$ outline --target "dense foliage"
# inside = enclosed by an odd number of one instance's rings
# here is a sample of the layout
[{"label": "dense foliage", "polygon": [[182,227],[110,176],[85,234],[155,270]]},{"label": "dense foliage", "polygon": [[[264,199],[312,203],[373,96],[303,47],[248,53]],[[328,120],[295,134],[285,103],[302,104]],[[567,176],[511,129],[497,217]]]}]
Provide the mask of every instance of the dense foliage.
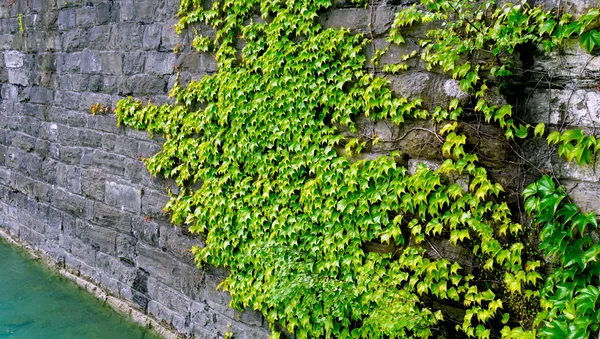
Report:
[{"label": "dense foliage", "polygon": [[[261,1],[244,0],[213,1],[211,8],[203,8],[196,0],[181,1],[179,31],[203,22],[217,29],[215,39],[198,36],[193,45],[200,51],[215,52],[220,71],[183,87],[176,85],[171,91],[176,103],[156,106],[129,99],[120,101],[116,110],[120,123],[165,136],[164,150],[146,161],[150,173],[175,179],[181,190],[166,206],[175,224],[188,224],[191,231],[202,235],[207,245],[193,250],[198,262],[230,268],[230,275],[221,285],[232,294],[232,307],[259,309],[272,324],[279,324],[300,338],[315,337],[347,338],[438,337],[457,331],[463,336],[520,338],[564,334],[573,338],[597,329],[597,288],[591,285],[591,277],[599,272],[595,261],[599,252],[586,230],[597,223],[594,216],[580,213],[547,176],[525,190],[526,206],[542,227],[542,248],[554,261],[545,261],[523,241],[522,226],[514,221],[500,185],[491,181],[475,155],[464,151],[466,137],[456,132],[456,121],[464,112],[457,99],[430,112],[421,108],[422,101],[395,97],[384,78],[374,76],[366,70],[365,37],[340,29],[324,29],[316,21],[320,13],[334,6],[330,0]],[[404,43],[403,27],[434,21],[444,22],[443,28],[430,30],[419,56],[429,68],[439,67],[460,81],[461,88],[479,99],[474,111],[505,130],[507,139],[528,137],[533,127],[513,122],[511,106],[494,107],[484,99],[488,89],[482,73],[499,78],[511,75],[510,63],[515,47],[529,42],[549,50],[571,36],[580,36],[582,46],[591,51],[598,45],[598,33],[587,28],[598,16],[598,10],[574,20],[524,6],[486,2],[422,0],[422,4],[400,11],[389,37],[390,43]],[[361,150],[366,144],[357,139],[346,140],[339,132],[341,127],[355,131],[354,120],[360,114],[401,124],[407,119],[425,119],[444,124],[439,134],[446,137],[442,150],[447,159],[436,172],[421,166],[411,175],[394,161],[395,153],[373,160],[351,161],[344,156]],[[593,136],[586,136],[580,131],[555,131],[548,135],[549,142],[559,144],[559,154],[587,163],[600,145]],[[444,257],[434,248],[433,240],[440,240],[468,250],[479,267],[465,267]],[[455,173],[470,176],[468,191],[450,179]],[[441,304],[464,309],[462,319],[454,319]],[[409,67],[401,63],[383,66],[386,72],[401,72]],[[485,53],[490,61],[487,68],[470,60]],[[370,244],[387,244],[391,250],[382,253],[368,249]],[[538,137],[546,134],[544,123],[533,128]]]}]

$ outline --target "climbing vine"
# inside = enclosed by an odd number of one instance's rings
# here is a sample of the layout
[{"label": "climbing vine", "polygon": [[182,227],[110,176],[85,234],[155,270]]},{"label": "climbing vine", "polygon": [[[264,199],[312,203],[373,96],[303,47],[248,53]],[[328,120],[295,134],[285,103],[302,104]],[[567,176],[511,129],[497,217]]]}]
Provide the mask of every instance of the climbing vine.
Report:
[{"label": "climbing vine", "polygon": [[[592,215],[580,213],[573,204],[564,204],[567,195],[546,176],[525,190],[526,209],[541,227],[542,250],[555,261],[549,263],[525,241],[521,225],[514,221],[500,184],[492,182],[476,156],[465,150],[466,137],[457,131],[457,120],[466,113],[458,99],[429,111],[422,107],[423,100],[395,97],[386,80],[367,71],[364,50],[368,40],[345,29],[325,29],[318,24],[318,15],[334,6],[331,0],[261,1],[215,1],[207,8],[192,0],[182,0],[177,30],[192,29],[198,24],[208,24],[217,31],[214,39],[198,35],[192,44],[198,51],[214,53],[220,71],[172,90],[173,103],[157,106],[130,99],[119,101],[116,111],[120,123],[165,137],[163,150],[145,161],[150,173],[174,179],[181,189],[166,205],[174,224],[184,225],[204,238],[206,245],[192,249],[198,262],[228,268],[231,273],[220,286],[231,293],[233,307],[260,310],[271,323],[274,338],[282,327],[299,338],[318,337],[338,338],[437,337],[445,335],[518,338],[588,333],[598,328],[597,305],[598,289],[590,284],[599,251],[585,231],[597,222]],[[428,69],[440,68],[460,81],[460,88],[478,100],[473,111],[504,130],[507,139],[546,136],[570,162],[588,163],[600,146],[595,136],[572,130],[548,132],[546,126],[514,122],[511,105],[499,107],[487,103],[488,81],[510,77],[514,48],[528,42],[549,51],[565,39],[578,36],[583,47],[592,52],[598,45],[598,32],[589,28],[600,16],[595,10],[573,21],[567,14],[559,18],[538,8],[489,2],[424,0],[399,12],[389,36],[389,44],[402,44],[404,27],[435,21],[444,24],[419,42],[422,50],[401,59],[420,58]],[[343,137],[341,128],[356,132],[355,119],[360,115],[401,125],[408,120],[429,120],[442,126],[444,163],[435,171],[419,166],[413,175],[396,162],[397,152],[374,160],[352,160],[348,157],[369,145],[360,139]],[[443,257],[433,242],[444,241],[471,254],[475,268]],[[410,67],[405,63],[383,65],[384,72],[403,72]],[[469,176],[469,186],[464,188],[452,178],[458,175]],[[462,310],[460,318],[447,311],[449,307]],[[373,244],[388,248],[384,251],[372,250]],[[584,255],[574,254],[576,249],[585,250]],[[384,50],[375,53],[375,63]]]}]

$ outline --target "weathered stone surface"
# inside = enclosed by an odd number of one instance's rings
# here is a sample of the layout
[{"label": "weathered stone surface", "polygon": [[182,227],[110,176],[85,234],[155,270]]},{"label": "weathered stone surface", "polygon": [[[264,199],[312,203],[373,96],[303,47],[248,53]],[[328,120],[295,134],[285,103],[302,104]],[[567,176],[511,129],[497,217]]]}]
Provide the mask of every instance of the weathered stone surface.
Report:
[{"label": "weathered stone surface", "polygon": [[139,212],[141,208],[141,189],[133,186],[116,182],[107,181],[105,195],[107,204],[114,207],[132,212]]}]

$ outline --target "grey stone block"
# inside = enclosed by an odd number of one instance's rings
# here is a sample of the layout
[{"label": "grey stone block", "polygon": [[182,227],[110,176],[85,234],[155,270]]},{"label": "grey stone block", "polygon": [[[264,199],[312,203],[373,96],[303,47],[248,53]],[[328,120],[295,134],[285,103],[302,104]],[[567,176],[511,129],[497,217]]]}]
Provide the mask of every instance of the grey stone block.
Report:
[{"label": "grey stone block", "polygon": [[162,26],[157,24],[152,25],[147,25],[144,27],[143,40],[143,48],[146,50],[158,50],[161,40]]},{"label": "grey stone block", "polygon": [[341,9],[336,9],[324,15],[319,18],[322,26],[325,28],[346,28],[355,33],[369,33],[370,14],[370,10],[366,8],[339,8]]},{"label": "grey stone block", "polygon": [[[82,262],[90,266],[96,266],[96,260],[97,248],[93,249],[93,244],[88,243],[84,243],[84,242],[78,239],[72,239],[70,249],[72,255]],[[83,226],[76,222],[77,227],[85,227]]]},{"label": "grey stone block", "polygon": [[[155,301],[171,310],[176,312],[180,314],[186,314],[189,312],[191,305],[191,300],[188,299],[181,294],[170,288],[164,284],[154,279],[150,276],[148,280],[148,296]],[[149,307],[150,310],[150,304]]]},{"label": "grey stone block", "polygon": [[134,52],[130,53],[124,53],[123,69],[123,73],[127,75],[131,75],[138,74],[142,73],[144,70],[145,54],[141,52]]},{"label": "grey stone block", "polygon": [[23,67],[24,63],[25,54],[19,51],[11,50],[12,51],[8,51],[4,52],[4,63],[5,67],[10,68],[18,68]]},{"label": "grey stone block", "polygon": [[157,222],[153,219],[149,217],[141,216],[134,216],[132,219],[132,232],[135,237],[145,242],[150,245],[154,246],[158,245],[159,230],[159,226]]},{"label": "grey stone block", "polygon": [[111,25],[103,25],[101,26],[95,26],[90,29],[89,34],[87,38],[86,44],[89,48],[98,49],[100,50],[105,49],[109,41],[110,35]]},{"label": "grey stone block", "polygon": [[97,10],[94,6],[86,6],[76,9],[76,25],[82,27],[88,27],[92,26],[96,24],[96,20]]},{"label": "grey stone block", "polygon": [[134,267],[135,263],[135,244],[137,243],[137,239],[130,235],[118,234],[116,241],[116,255],[120,262],[125,265],[129,267]]},{"label": "grey stone block", "polygon": [[122,176],[124,173],[124,163],[125,157],[118,155],[110,153],[105,152],[100,150],[94,150],[91,156],[91,164],[94,165],[110,174],[114,174]]},{"label": "grey stone block", "polygon": [[209,73],[213,73],[217,71],[218,71],[218,66],[215,58],[211,55],[207,53],[202,53],[201,56],[201,63],[202,65],[201,70]]},{"label": "grey stone block", "polygon": [[138,157],[137,153],[138,149],[137,141],[127,137],[123,136],[118,136],[114,148],[116,153],[130,158],[137,159]]},{"label": "grey stone block", "polygon": [[58,26],[60,30],[67,30],[76,26],[76,10],[73,8],[66,8],[68,9],[63,9],[59,11],[58,18]]},{"label": "grey stone block", "polygon": [[171,281],[173,270],[181,264],[178,260],[168,253],[167,253],[149,245],[144,242],[138,242],[136,248],[137,250],[136,265],[140,268],[147,272],[152,279],[160,281],[168,285]]},{"label": "grey stone block", "polygon": [[64,146],[60,146],[58,150],[59,150],[59,160],[67,164],[73,165],[80,164],[83,155],[83,151],[81,148],[77,147]]},{"label": "grey stone block", "polygon": [[[60,69],[64,72],[71,72],[75,73],[80,71],[82,59],[82,53],[80,52],[75,52],[66,54],[62,57],[62,61],[63,61]],[[90,65],[86,65],[87,68]]]},{"label": "grey stone block", "polygon": [[98,201],[104,201],[105,191],[105,176],[104,172],[92,168],[88,169],[82,169],[82,193],[86,196]]},{"label": "grey stone block", "polygon": [[60,188],[56,188],[52,196],[52,205],[56,208],[71,214],[77,216],[85,217],[86,205],[86,201],[83,197],[66,191]]},{"label": "grey stone block", "polygon": [[104,204],[100,202],[94,202],[94,216],[92,222],[97,225],[104,227],[110,227],[115,229],[122,233],[129,234],[131,233],[131,215],[123,212],[117,209]]},{"label": "grey stone block", "polygon": [[32,103],[47,104],[53,102],[54,92],[53,90],[37,86],[35,86],[31,88],[30,97],[30,102]]},{"label": "grey stone block", "polygon": [[166,193],[164,193],[149,189],[144,189],[141,202],[141,207],[143,215],[150,216],[163,215],[163,209],[170,198]]},{"label": "grey stone block", "polygon": [[145,67],[145,71],[150,74],[162,75],[167,74],[173,73],[173,68],[175,61],[175,55],[171,53],[158,53],[149,53],[146,59]]},{"label": "grey stone block", "polygon": [[162,77],[155,75],[139,74],[128,77],[121,78],[118,85],[119,94],[124,95],[146,95],[163,94],[167,92],[167,81]]},{"label": "grey stone block", "polygon": [[81,54],[81,72],[86,73],[96,73],[102,71],[102,66],[99,60],[99,52],[86,50]]},{"label": "grey stone block", "polygon": [[175,313],[163,305],[151,299],[148,304],[148,313],[160,321],[164,322],[166,325],[170,325],[172,321],[173,317]]},{"label": "grey stone block", "polygon": [[8,69],[8,80],[10,84],[25,86],[29,86],[29,79],[30,75],[29,72],[23,69]]},{"label": "grey stone block", "polygon": [[116,251],[116,242],[117,232],[111,229],[103,227],[95,226],[81,219],[77,219],[76,226],[76,236],[83,241],[83,243],[90,245],[94,249],[108,254],[115,255]]},{"label": "grey stone block", "polygon": [[141,189],[130,185],[111,181],[107,181],[106,184],[105,200],[108,205],[119,208],[119,209],[134,212],[139,212],[141,209]]},{"label": "grey stone block", "polygon": [[111,31],[110,40],[107,48],[111,50],[128,51],[137,51],[142,48],[143,36],[143,26],[135,23],[124,22],[112,26]]},{"label": "grey stone block", "polygon": [[174,27],[177,23],[177,20],[171,20],[162,25],[161,38],[160,51],[172,51],[179,45],[186,44],[185,36],[181,36],[177,34]]},{"label": "grey stone block", "polygon": [[101,25],[106,23],[110,21],[111,19],[115,19],[114,17],[117,12],[114,7],[115,7],[115,4],[111,2],[102,2],[96,5],[96,22]]},{"label": "grey stone block", "polygon": [[12,47],[13,39],[13,35],[7,34],[1,34],[0,37],[0,50],[7,50],[11,48]]}]

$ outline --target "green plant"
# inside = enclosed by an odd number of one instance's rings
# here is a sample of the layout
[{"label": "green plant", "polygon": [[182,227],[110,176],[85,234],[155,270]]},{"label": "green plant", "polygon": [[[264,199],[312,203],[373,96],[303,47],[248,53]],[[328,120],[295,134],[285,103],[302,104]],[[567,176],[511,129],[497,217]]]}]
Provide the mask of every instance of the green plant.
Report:
[{"label": "green plant", "polygon": [[[433,337],[456,331],[466,336],[527,338],[538,334],[538,329],[529,325],[536,314],[520,314],[517,309],[541,310],[534,324],[563,324],[564,308],[548,307],[555,289],[541,288],[548,266],[524,239],[521,224],[514,222],[501,185],[491,181],[475,155],[465,151],[466,136],[457,131],[457,121],[465,112],[457,99],[430,112],[421,107],[422,99],[395,98],[384,78],[372,76],[365,68],[365,37],[343,30],[323,29],[316,20],[320,12],[333,7],[332,1],[232,1],[216,1],[208,8],[182,0],[178,32],[202,22],[217,30],[216,39],[198,36],[192,43],[198,51],[214,52],[220,71],[183,87],[176,83],[171,93],[176,103],[157,106],[130,99],[119,101],[116,112],[120,123],[162,135],[166,140],[162,151],[144,162],[152,174],[173,178],[182,190],[166,204],[174,224],[184,224],[205,238],[205,247],[192,249],[198,262],[230,268],[230,275],[220,286],[232,294],[232,306],[242,309],[249,307],[262,312],[271,324],[278,323],[301,338],[314,337],[350,338]],[[544,135],[547,126],[514,122],[511,105],[496,107],[486,102],[487,77],[504,78],[511,75],[511,58],[516,46],[527,43],[539,44],[548,50],[573,35],[579,35],[584,48],[595,49],[595,31],[585,29],[599,16],[593,11],[575,21],[564,15],[559,19],[537,8],[481,2],[423,0],[421,5],[401,10],[390,34],[389,43],[403,43],[402,27],[441,20],[445,28],[429,30],[428,38],[419,42],[424,51],[407,55],[402,59],[420,57],[428,68],[439,67],[460,81],[460,87],[478,99],[473,111],[503,129],[507,139]],[[425,119],[444,125],[439,133],[446,138],[441,151],[448,158],[436,172],[421,166],[411,175],[395,162],[396,153],[373,160],[350,161],[346,156],[356,153],[369,144],[356,138],[347,140],[339,133],[340,126],[356,132],[354,119],[360,114],[401,124],[406,120]],[[549,133],[548,141],[565,144],[559,154],[584,163],[597,151],[595,137],[567,131]],[[471,270],[442,256],[434,245],[437,239],[469,250],[479,269]],[[464,311],[463,319],[448,319],[439,304],[460,305]],[[572,319],[591,329],[591,306]],[[449,179],[457,173],[470,176],[468,191]],[[384,71],[399,72],[409,69],[406,64],[384,65]],[[371,243],[387,245],[391,250],[382,253],[368,249]],[[544,250],[551,248],[552,236],[542,236]],[[546,335],[552,325],[545,325],[539,333]],[[246,43],[241,51],[236,49],[240,39]],[[566,279],[555,269],[555,280]],[[525,192],[528,202],[535,193]],[[485,56],[487,63],[475,62]],[[274,325],[273,336],[279,335]]]},{"label": "green plant", "polygon": [[541,248],[545,253],[546,257],[552,260],[553,270],[547,277],[541,292],[541,305],[543,309],[536,317],[535,324],[541,324],[540,336],[551,338],[587,338],[598,329],[598,321],[600,314],[599,292],[597,279],[600,271],[598,259],[600,252],[600,244],[592,240],[591,234],[596,231],[598,226],[596,216],[592,213],[582,213],[575,204],[571,203],[564,189],[556,186],[551,178],[546,176],[527,187],[523,193],[526,211],[532,214],[541,228]]},{"label": "green plant", "polygon": [[23,17],[21,13],[18,14],[19,31],[20,32],[24,32],[23,19]]}]

